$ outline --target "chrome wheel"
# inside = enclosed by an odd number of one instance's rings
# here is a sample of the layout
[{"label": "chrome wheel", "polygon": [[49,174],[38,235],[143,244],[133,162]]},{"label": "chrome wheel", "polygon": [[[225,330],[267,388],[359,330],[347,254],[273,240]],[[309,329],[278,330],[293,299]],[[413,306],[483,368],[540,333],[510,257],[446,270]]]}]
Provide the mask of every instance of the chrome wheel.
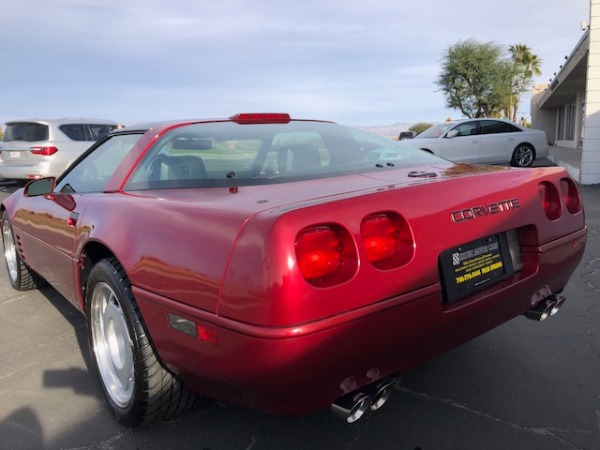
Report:
[{"label": "chrome wheel", "polygon": [[133,346],[122,307],[117,296],[111,287],[106,282],[100,282],[94,288],[91,299],[90,320],[93,347],[100,376],[107,392],[113,402],[121,408],[125,407],[131,402],[134,391],[134,365]]},{"label": "chrome wheel", "polygon": [[512,165],[519,167],[529,167],[533,163],[535,156],[533,148],[528,145],[523,144],[523,145],[518,146],[515,150],[513,154]]},{"label": "chrome wheel", "polygon": [[18,265],[16,248],[11,228],[9,224],[5,221],[3,221],[2,231],[3,233],[4,255],[10,279],[13,283],[17,281],[19,270]]}]

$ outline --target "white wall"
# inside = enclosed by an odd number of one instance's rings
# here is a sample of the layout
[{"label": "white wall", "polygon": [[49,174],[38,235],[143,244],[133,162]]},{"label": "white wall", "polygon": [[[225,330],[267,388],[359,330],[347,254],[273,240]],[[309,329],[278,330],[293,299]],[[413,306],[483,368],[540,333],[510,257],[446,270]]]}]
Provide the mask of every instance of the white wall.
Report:
[{"label": "white wall", "polygon": [[588,60],[586,91],[586,104],[584,121],[585,124],[583,136],[582,156],[580,177],[579,181],[583,184],[596,184],[600,183],[600,0],[590,0],[590,46]]}]

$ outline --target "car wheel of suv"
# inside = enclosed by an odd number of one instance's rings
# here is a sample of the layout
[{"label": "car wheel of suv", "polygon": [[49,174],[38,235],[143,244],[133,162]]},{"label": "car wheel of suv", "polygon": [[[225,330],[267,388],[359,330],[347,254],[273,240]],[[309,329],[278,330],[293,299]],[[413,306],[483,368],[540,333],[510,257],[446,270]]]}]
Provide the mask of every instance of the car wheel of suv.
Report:
[{"label": "car wheel of suv", "polygon": [[131,290],[131,286],[122,268],[115,258],[107,258],[96,264],[91,271],[87,284],[86,297],[88,336],[93,360],[111,410],[117,419],[127,426],[133,427],[148,424],[175,416],[192,407],[196,402],[197,396],[185,388],[179,379],[166,369],[160,361],[154,349]]},{"label": "car wheel of suv", "polygon": [[18,252],[16,247],[13,230],[6,212],[2,213],[2,236],[3,240],[4,256],[9,278],[11,286],[15,289],[22,291],[40,288],[46,286],[46,281],[38,274],[34,271],[23,261]]},{"label": "car wheel of suv", "polygon": [[514,150],[511,161],[511,166],[518,167],[527,167],[531,166],[535,158],[535,152],[532,146],[528,144],[521,144]]}]

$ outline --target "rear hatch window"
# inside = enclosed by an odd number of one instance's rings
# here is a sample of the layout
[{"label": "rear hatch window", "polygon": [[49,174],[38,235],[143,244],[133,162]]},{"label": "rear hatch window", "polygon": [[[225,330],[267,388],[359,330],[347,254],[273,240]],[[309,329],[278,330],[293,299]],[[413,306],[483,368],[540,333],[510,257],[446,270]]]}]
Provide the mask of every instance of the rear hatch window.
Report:
[{"label": "rear hatch window", "polygon": [[12,122],[6,124],[6,127],[2,141],[5,142],[17,141],[32,142],[44,141],[49,139],[49,127],[46,125],[38,123],[26,122]]}]

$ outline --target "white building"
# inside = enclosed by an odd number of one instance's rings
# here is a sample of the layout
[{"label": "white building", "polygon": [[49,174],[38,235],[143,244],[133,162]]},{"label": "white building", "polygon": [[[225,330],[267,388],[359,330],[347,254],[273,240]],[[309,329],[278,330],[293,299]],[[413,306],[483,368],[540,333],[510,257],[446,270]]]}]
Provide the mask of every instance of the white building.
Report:
[{"label": "white building", "polygon": [[590,17],[589,24],[583,24],[585,31],[581,39],[570,54],[565,56],[565,61],[547,85],[534,85],[532,94],[531,107],[532,126],[546,131],[550,143],[561,149],[561,155],[571,164],[563,164],[568,168],[574,178],[582,184],[600,184],[600,0],[590,0]]}]

